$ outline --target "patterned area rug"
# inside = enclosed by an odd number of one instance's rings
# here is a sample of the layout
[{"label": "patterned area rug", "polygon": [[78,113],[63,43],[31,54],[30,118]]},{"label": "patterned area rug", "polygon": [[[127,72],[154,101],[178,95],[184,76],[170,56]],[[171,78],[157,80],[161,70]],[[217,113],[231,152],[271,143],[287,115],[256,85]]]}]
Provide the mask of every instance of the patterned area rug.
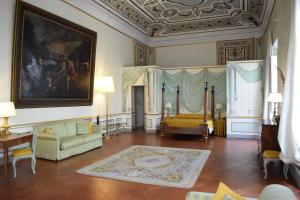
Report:
[{"label": "patterned area rug", "polygon": [[211,151],[206,150],[160,147],[136,145],[129,148],[100,161],[85,167],[77,171],[78,173],[93,176],[108,178],[119,180],[164,186],[184,188],[191,188],[194,184],[200,173]]}]

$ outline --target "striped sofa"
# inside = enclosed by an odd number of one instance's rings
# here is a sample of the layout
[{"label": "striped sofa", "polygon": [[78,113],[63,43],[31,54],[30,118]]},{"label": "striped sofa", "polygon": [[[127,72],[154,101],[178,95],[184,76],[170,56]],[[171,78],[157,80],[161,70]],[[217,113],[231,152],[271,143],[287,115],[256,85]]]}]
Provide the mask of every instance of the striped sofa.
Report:
[{"label": "striped sofa", "polygon": [[37,127],[36,153],[36,157],[51,160],[61,160],[77,154],[79,154],[101,146],[102,146],[102,132],[100,126],[91,124],[91,122],[82,120],[73,120],[69,121],[68,120],[64,121],[53,122],[38,124]]}]

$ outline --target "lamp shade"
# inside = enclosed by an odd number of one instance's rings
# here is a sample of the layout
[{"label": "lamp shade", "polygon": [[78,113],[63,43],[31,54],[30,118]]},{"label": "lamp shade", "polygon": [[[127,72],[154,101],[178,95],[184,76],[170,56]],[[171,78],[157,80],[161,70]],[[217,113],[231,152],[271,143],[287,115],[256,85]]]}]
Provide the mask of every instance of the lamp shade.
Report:
[{"label": "lamp shade", "polygon": [[267,102],[278,103],[282,102],[282,94],[280,93],[270,93],[267,100],[269,101]]},{"label": "lamp shade", "polygon": [[0,102],[0,117],[11,117],[16,116],[16,112],[15,107],[13,102]]},{"label": "lamp shade", "polygon": [[221,104],[216,104],[216,109],[222,109],[223,105]]},{"label": "lamp shade", "polygon": [[166,104],[165,102],[165,108],[170,109],[172,108],[172,103],[171,102],[167,102]]},{"label": "lamp shade", "polygon": [[102,76],[104,77],[95,78],[95,91],[97,92],[101,92],[110,93],[115,92],[115,89],[113,79],[111,76]]}]

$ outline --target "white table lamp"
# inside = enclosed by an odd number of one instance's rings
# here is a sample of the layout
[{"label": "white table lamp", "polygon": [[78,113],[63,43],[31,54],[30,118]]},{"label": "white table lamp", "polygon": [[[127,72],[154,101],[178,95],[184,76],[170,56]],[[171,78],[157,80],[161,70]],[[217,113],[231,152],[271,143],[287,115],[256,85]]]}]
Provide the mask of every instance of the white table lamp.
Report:
[{"label": "white table lamp", "polygon": [[0,102],[0,117],[3,118],[3,123],[2,128],[4,129],[3,133],[5,134],[3,135],[8,135],[10,134],[8,130],[10,126],[9,126],[8,122],[8,118],[11,117],[12,117],[16,116],[16,112],[15,107],[13,102]]},{"label": "white table lamp", "polygon": [[110,137],[109,138],[108,119],[108,93],[112,93],[115,92],[114,82],[113,81],[113,77],[109,76],[102,76],[104,77],[95,78],[95,90],[96,92],[100,92],[105,94],[106,108],[106,130],[105,139],[109,139]]},{"label": "white table lamp", "polygon": [[223,105],[219,103],[217,104],[216,105],[216,109],[218,112],[218,119],[222,118],[221,117],[221,110],[223,107]]},{"label": "white table lamp", "polygon": [[270,93],[268,97],[267,101],[271,103],[274,103],[274,105],[273,118],[272,119],[273,123],[278,125],[280,117],[279,116],[277,112],[277,104],[282,102],[283,101],[282,94],[280,93]]}]

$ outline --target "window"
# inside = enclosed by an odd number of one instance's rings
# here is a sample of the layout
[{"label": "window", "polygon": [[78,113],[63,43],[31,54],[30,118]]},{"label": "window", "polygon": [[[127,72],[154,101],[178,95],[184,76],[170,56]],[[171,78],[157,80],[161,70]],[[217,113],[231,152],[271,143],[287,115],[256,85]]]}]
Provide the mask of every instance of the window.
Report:
[{"label": "window", "polygon": [[277,66],[278,68],[277,61],[278,44],[278,40],[277,38],[272,46],[271,53],[271,92],[278,92],[278,71]]}]

